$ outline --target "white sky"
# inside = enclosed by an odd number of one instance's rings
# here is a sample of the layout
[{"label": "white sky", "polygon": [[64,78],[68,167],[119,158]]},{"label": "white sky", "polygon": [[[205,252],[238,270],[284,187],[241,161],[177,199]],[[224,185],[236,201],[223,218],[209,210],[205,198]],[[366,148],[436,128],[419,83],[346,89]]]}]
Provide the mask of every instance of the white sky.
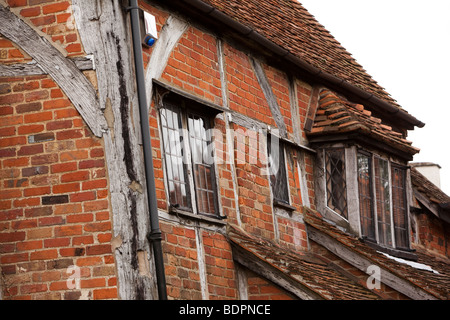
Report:
[{"label": "white sky", "polygon": [[430,0],[426,1],[410,0],[299,0],[310,13],[337,39],[382,87],[406,110],[425,124],[425,128],[417,128],[409,133],[408,139],[413,141],[413,145],[421,149],[420,153],[414,157],[414,162],[433,162],[441,165],[441,189],[450,196],[450,100],[447,96],[450,92],[450,0]]}]

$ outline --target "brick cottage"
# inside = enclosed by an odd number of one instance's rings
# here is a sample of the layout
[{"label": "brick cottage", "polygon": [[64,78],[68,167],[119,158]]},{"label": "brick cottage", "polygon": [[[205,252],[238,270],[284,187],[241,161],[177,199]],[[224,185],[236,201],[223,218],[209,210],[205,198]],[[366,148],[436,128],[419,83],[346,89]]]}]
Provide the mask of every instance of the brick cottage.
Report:
[{"label": "brick cottage", "polygon": [[407,138],[408,130],[425,125],[401,107],[299,3],[292,0],[174,0],[170,1],[148,0],[135,1],[49,0],[1,0],[0,5],[0,294],[1,299],[326,299],[449,299],[450,198],[409,163],[419,151]]}]

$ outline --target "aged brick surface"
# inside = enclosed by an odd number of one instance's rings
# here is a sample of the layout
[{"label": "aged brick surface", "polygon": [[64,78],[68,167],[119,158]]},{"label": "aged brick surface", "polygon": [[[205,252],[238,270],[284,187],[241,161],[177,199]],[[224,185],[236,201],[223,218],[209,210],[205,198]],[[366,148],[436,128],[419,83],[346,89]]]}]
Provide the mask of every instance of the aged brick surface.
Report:
[{"label": "aged brick surface", "polygon": [[[92,136],[74,107],[62,92],[55,92],[55,83],[47,76],[31,76],[27,77],[1,78],[13,90],[2,90],[0,97],[1,105],[11,111],[0,116],[0,168],[1,172],[0,221],[0,267],[4,276],[3,299],[44,299],[117,298],[115,271],[94,276],[93,268],[100,264],[106,267],[114,263],[110,245],[112,225],[110,221],[108,193],[108,182],[105,175],[105,162],[102,141]],[[79,269],[81,288],[68,288],[68,279],[73,273],[74,267]],[[48,10],[58,10],[67,7],[67,2],[61,6],[48,7]],[[35,11],[29,10],[30,15]]]},{"label": "aged brick surface", "polygon": [[[4,299],[118,299],[116,268],[110,243],[113,237],[105,152],[102,139],[93,137],[72,103],[48,75],[0,78],[0,235],[0,266],[6,285],[3,294]],[[249,233],[275,241],[288,248],[299,251],[307,249],[304,223],[276,214],[267,170],[267,151],[259,144],[265,136],[218,116],[214,120],[217,190],[220,214],[227,217],[226,222],[241,226]],[[161,80],[196,97],[231,109],[272,128],[276,125],[250,62],[251,54],[222,41],[225,65],[222,84],[219,63],[218,40],[215,34],[198,28],[193,23],[182,36],[169,57]],[[193,222],[181,223],[173,220],[161,220],[165,268],[169,299],[239,299],[236,267],[224,225],[204,228]],[[77,31],[73,26],[71,1],[9,0],[8,4],[38,30],[45,34],[71,57],[85,55]],[[159,116],[154,101],[150,101],[149,118],[158,209],[167,213],[166,185]],[[306,196],[314,208],[313,155],[304,154],[308,195],[301,195],[297,162],[301,158],[298,151],[289,152],[287,170],[290,196],[297,215],[302,213],[302,198]],[[288,77],[286,73],[264,62],[263,66],[290,135],[294,132]],[[249,299],[291,299],[281,288],[247,271]],[[0,37],[0,63],[30,62],[31,58],[8,39]],[[302,130],[312,88],[296,78],[295,85],[300,124]],[[142,7],[156,16],[157,29],[159,33],[170,14],[142,0]],[[80,276],[79,287],[69,289],[71,276],[78,269]],[[144,48],[144,61],[147,68],[153,48]]]}]

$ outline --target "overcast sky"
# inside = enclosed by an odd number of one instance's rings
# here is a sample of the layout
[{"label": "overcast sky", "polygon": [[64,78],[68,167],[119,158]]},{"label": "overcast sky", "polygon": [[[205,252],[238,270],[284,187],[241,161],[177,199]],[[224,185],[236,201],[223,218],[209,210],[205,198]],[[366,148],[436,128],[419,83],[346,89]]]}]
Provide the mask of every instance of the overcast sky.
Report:
[{"label": "overcast sky", "polygon": [[430,0],[426,1],[410,0],[299,0],[304,6],[352,55],[367,71],[405,110],[426,124],[424,128],[417,128],[409,133],[408,139],[413,141],[413,145],[421,149],[420,153],[414,157],[414,162],[433,162],[441,165],[441,189],[450,195],[450,0]]}]

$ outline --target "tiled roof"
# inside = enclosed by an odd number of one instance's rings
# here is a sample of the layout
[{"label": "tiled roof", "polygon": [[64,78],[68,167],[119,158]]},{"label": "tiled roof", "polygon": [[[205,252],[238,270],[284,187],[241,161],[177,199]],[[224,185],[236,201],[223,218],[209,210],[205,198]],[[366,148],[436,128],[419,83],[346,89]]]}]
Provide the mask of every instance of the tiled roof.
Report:
[{"label": "tiled roof", "polygon": [[443,204],[450,204],[450,197],[446,194],[438,187],[430,181],[423,175],[412,165],[411,172],[411,180],[413,188],[425,196],[429,201],[438,205]]},{"label": "tiled roof", "polygon": [[359,284],[342,275],[312,254],[308,253],[293,252],[267,240],[250,235],[238,227],[229,224],[228,229],[228,236],[233,244],[240,247],[248,253],[266,263],[291,279],[298,282],[303,286],[314,292],[319,296],[325,299],[334,300],[347,300],[380,299],[380,297]]},{"label": "tiled roof", "polygon": [[413,147],[411,142],[403,138],[402,134],[393,130],[390,126],[383,124],[381,119],[374,117],[370,111],[365,109],[363,105],[349,102],[340,97],[335,93],[329,90],[321,90],[318,106],[311,131],[307,134],[311,137],[316,136],[335,134],[350,133],[356,132],[372,138],[381,142],[386,143],[410,154],[419,153],[419,149]]},{"label": "tiled roof", "polygon": [[298,1],[292,0],[202,0],[228,16],[254,31],[316,68],[341,79],[374,95],[392,105],[399,107],[396,102],[366,71],[351,55]]},{"label": "tiled roof", "polygon": [[440,299],[450,299],[450,260],[444,257],[434,255],[421,249],[417,249],[416,253],[417,257],[417,263],[430,267],[434,272],[421,269],[415,268],[407,264],[402,263],[390,258],[369,246],[365,243],[354,236],[346,233],[322,219],[319,213],[310,209],[305,207],[305,215],[304,219],[305,223],[334,239],[359,255],[374,262],[374,264],[386,269],[390,272]]}]

